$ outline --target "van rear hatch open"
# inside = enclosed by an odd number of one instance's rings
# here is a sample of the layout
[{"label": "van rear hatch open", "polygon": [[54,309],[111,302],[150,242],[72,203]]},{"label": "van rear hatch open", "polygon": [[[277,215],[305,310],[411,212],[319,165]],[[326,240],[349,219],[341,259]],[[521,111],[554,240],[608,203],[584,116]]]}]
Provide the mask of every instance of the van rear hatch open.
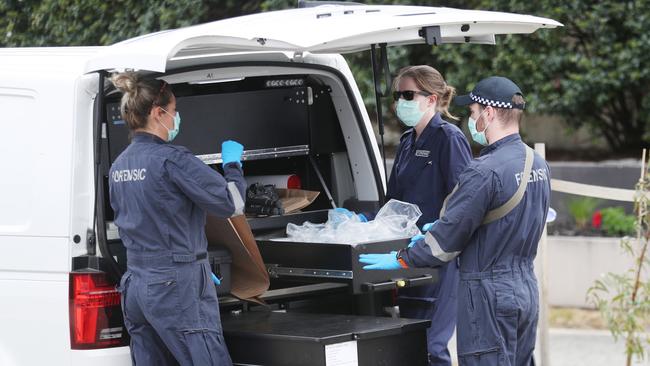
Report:
[{"label": "van rear hatch open", "polygon": [[410,6],[375,6],[369,5],[347,6],[327,5],[311,8],[295,9],[257,14],[223,20],[180,29],[163,31],[127,40],[108,47],[87,62],[86,72],[117,69],[131,69],[164,72],[172,68],[197,64],[197,58],[237,52],[272,51],[282,51],[324,53],[345,53],[369,49],[372,44],[400,45],[430,43],[495,43],[495,35],[506,34],[532,33],[540,28],[554,28],[562,25],[551,19],[519,14],[445,8]]}]

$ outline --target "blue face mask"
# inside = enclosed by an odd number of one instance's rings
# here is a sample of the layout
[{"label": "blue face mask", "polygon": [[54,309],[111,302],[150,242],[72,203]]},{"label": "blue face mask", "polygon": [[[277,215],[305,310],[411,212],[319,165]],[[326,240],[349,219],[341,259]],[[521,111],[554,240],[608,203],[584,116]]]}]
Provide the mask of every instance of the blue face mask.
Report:
[{"label": "blue face mask", "polygon": [[415,126],[420,121],[423,116],[425,112],[420,110],[418,101],[414,99],[415,100],[408,101],[404,99],[399,99],[397,103],[396,110],[397,116],[404,125],[411,127]]},{"label": "blue face mask", "polygon": [[[172,129],[167,129],[167,127],[163,124],[158,121],[167,131],[168,132],[168,136],[167,141],[170,142],[178,135],[180,128],[181,120],[180,115],[178,111],[175,112],[177,113],[173,116],[173,120],[174,126]],[[171,114],[163,108],[161,106],[161,109],[171,116]]]},{"label": "blue face mask", "polygon": [[477,143],[483,146],[489,145],[485,133],[490,123],[487,123],[484,130],[480,132],[478,132],[476,127],[477,121],[482,116],[485,111],[485,109],[479,116],[476,121],[471,117],[469,117],[468,122],[468,128],[471,134],[473,140]]}]

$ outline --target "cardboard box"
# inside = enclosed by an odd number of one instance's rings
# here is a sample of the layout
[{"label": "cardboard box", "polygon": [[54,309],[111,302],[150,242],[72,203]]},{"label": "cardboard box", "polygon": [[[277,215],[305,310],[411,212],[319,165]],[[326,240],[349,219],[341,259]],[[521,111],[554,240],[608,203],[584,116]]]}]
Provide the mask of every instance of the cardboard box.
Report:
[{"label": "cardboard box", "polygon": [[231,288],[230,293],[237,298],[262,304],[265,303],[257,297],[268,291],[270,282],[269,275],[247,220],[243,215],[227,219],[221,219],[208,215],[206,223],[206,234],[208,241],[208,251],[212,247],[219,246],[227,248],[232,256],[231,275]]},{"label": "cardboard box", "polygon": [[297,189],[290,189],[276,188],[276,191],[278,194],[282,203],[286,215],[287,214],[296,212],[312,204],[321,192],[316,191],[312,191]]}]

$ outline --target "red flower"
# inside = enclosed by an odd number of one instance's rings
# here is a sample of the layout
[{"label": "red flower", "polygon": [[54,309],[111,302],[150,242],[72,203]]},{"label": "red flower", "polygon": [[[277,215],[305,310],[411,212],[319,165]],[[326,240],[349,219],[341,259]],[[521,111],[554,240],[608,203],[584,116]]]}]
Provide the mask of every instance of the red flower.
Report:
[{"label": "red flower", "polygon": [[592,217],[592,227],[597,228],[595,229],[600,229],[602,224],[602,213],[599,211],[595,211]]}]

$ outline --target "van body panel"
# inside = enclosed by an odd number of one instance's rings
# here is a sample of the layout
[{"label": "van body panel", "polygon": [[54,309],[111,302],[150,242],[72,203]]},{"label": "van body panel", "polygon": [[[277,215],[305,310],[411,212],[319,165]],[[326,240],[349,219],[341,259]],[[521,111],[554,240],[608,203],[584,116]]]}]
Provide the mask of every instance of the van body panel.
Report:
[{"label": "van body panel", "polygon": [[36,77],[33,70],[13,70],[4,68],[5,72],[0,72],[0,105],[3,115],[1,126],[2,134],[0,146],[0,167],[3,177],[0,181],[0,220],[0,235],[20,236],[63,237],[69,234],[70,188],[72,173],[73,122],[75,118],[76,109],[73,92],[76,78],[66,73],[39,73]]},{"label": "van body panel", "polygon": [[98,74],[90,74],[81,76],[77,79],[74,87],[73,98],[74,111],[73,120],[74,127],[72,133],[74,143],[72,145],[72,174],[70,188],[70,208],[69,225],[71,252],[71,256],[74,257],[88,254],[87,246],[88,236],[93,227],[95,193],[94,186],[94,165],[93,156],[94,139],[93,135],[94,127],[94,101],[98,85]]},{"label": "van body panel", "polygon": [[17,72],[28,72],[32,77],[36,74],[45,74],[50,73],[65,74],[77,76],[83,74],[83,70],[87,59],[94,54],[107,47],[103,46],[84,46],[80,47],[26,47],[0,48],[0,75],[8,74],[8,77]]},{"label": "van body panel", "polygon": [[111,348],[92,350],[75,350],[71,351],[71,359],[70,366],[86,366],[90,365],[95,366],[111,366],[132,365],[131,356],[129,347],[114,347],[116,348]]},{"label": "van body panel", "polygon": [[65,365],[69,363],[70,342],[69,337],[68,285],[70,266],[69,247],[67,238],[27,237],[0,236],[0,250],[3,254],[0,258],[0,293],[9,295],[3,297],[0,317],[0,365],[30,365],[53,364]]},{"label": "van body panel", "polygon": [[0,279],[4,278],[6,271],[10,274],[13,279],[25,278],[31,280],[30,276],[36,273],[69,273],[71,266],[70,261],[69,242],[67,237],[56,238],[52,237],[7,236],[3,234],[0,238],[0,256]]},{"label": "van body panel", "polygon": [[553,28],[562,25],[551,19],[508,13],[419,6],[369,5],[344,6],[339,5],[326,5],[317,7],[268,12],[232,18],[175,30],[164,31],[123,41],[106,48],[90,59],[85,68],[86,72],[127,68],[160,72],[168,70],[168,60],[198,55],[228,53],[240,51],[280,51],[338,53],[353,52],[368,49],[371,44],[386,43],[390,45],[426,43],[419,31],[424,27],[438,26],[440,31],[439,43],[494,43],[494,34],[531,33],[540,28]]},{"label": "van body panel", "polygon": [[[32,212],[35,208],[36,203],[37,189],[34,185],[36,181],[36,171],[32,165],[27,162],[35,161],[35,151],[22,139],[16,139],[15,136],[25,135],[30,131],[36,131],[29,124],[38,123],[38,105],[39,99],[37,90],[28,88],[3,85],[0,89],[0,107],[4,110],[5,116],[2,120],[2,130],[6,133],[0,146],[0,168],[3,177],[0,181],[0,207],[4,208],[0,212],[0,233],[11,235],[20,235],[32,229],[33,219]],[[15,123],[20,120],[23,123]]]},{"label": "van body panel", "polygon": [[[3,178],[0,182],[0,292],[7,295],[3,298],[0,316],[0,365],[70,364],[69,279],[73,256],[86,254],[85,235],[91,224],[94,199],[92,153],[92,100],[97,91],[97,76],[83,76],[81,69],[84,60],[98,48],[60,48],[0,49],[0,106],[3,112],[0,152],[0,166]],[[75,231],[84,236],[73,246],[72,238]]]}]

